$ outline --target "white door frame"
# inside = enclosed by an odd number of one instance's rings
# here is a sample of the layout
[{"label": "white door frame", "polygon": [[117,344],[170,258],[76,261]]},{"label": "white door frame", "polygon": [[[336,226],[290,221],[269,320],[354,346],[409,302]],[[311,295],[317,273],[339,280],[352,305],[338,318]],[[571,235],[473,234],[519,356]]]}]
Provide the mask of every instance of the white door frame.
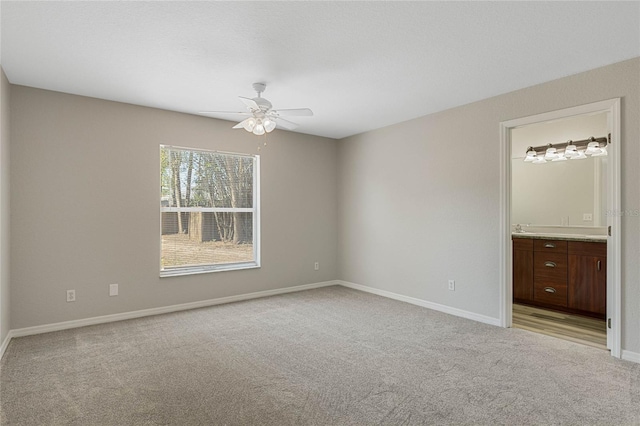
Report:
[{"label": "white door frame", "polygon": [[506,121],[500,123],[500,238],[499,248],[500,264],[500,326],[505,327],[512,327],[512,257],[511,222],[511,129],[521,126],[575,116],[602,112],[609,114],[611,133],[611,146],[608,150],[607,169],[607,226],[611,227],[611,234],[607,242],[607,319],[611,319],[611,328],[607,330],[607,346],[611,351],[611,355],[617,358],[621,358],[621,313],[622,309],[621,298],[621,225],[620,148],[620,98],[612,99]]}]

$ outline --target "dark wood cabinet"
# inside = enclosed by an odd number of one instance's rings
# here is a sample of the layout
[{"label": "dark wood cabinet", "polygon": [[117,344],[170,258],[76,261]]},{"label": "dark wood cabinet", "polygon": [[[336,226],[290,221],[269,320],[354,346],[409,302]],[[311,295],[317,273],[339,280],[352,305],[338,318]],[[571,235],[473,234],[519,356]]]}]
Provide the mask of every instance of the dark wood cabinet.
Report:
[{"label": "dark wood cabinet", "polygon": [[569,270],[569,282],[568,307],[577,310],[592,312],[604,316],[606,313],[606,245],[601,244],[577,242],[573,242],[569,246],[568,262]]},{"label": "dark wood cabinet", "polygon": [[529,239],[513,239],[513,295],[514,301],[529,302],[533,300],[533,240]]},{"label": "dark wood cabinet", "polygon": [[606,243],[520,238],[513,238],[513,300],[516,302],[605,318],[606,310]]}]

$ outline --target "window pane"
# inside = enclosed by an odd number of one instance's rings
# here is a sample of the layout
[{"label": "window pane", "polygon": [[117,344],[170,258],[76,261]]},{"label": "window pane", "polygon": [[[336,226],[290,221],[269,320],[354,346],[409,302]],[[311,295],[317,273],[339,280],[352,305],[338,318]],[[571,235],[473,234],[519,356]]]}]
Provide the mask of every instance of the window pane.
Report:
[{"label": "window pane", "polygon": [[161,151],[161,174],[162,194],[161,203],[162,207],[198,207],[253,208],[253,180],[254,161],[252,157],[246,157],[224,154],[163,147]]},{"label": "window pane", "polygon": [[201,267],[250,262],[257,262],[254,250],[254,220],[255,210],[250,212],[222,211],[196,211],[200,208],[233,208],[254,209],[254,171],[255,159],[251,157],[190,150],[162,146],[161,151],[161,208],[170,207],[175,211],[161,211],[161,270],[190,267]]},{"label": "window pane", "polygon": [[[163,212],[162,217],[162,268],[185,266],[226,264],[231,263],[250,262],[254,260],[253,245],[253,213],[233,213],[191,212],[187,213]],[[182,216],[183,222],[188,223],[185,234],[177,232],[178,216]]]}]

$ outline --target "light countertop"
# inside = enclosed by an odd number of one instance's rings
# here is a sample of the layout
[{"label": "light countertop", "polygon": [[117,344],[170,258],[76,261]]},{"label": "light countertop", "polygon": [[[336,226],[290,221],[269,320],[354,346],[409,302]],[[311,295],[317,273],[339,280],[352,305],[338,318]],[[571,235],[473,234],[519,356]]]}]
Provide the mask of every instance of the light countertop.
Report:
[{"label": "light countertop", "polygon": [[595,235],[573,234],[537,233],[527,232],[520,233],[512,232],[512,238],[538,239],[551,240],[551,239],[556,240],[577,241],[584,242],[594,242],[607,243],[607,235]]}]

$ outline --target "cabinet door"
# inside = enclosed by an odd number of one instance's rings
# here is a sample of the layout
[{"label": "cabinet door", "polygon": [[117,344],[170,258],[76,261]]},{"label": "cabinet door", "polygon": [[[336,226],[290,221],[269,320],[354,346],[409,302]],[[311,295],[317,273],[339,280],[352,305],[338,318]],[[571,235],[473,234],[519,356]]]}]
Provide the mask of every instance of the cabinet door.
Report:
[{"label": "cabinet door", "polygon": [[533,251],[525,250],[513,250],[513,296],[514,300],[530,301],[533,300]]},{"label": "cabinet door", "polygon": [[570,254],[568,257],[569,269],[568,298],[568,307],[585,311],[606,315],[606,257],[600,256],[590,256]]}]

